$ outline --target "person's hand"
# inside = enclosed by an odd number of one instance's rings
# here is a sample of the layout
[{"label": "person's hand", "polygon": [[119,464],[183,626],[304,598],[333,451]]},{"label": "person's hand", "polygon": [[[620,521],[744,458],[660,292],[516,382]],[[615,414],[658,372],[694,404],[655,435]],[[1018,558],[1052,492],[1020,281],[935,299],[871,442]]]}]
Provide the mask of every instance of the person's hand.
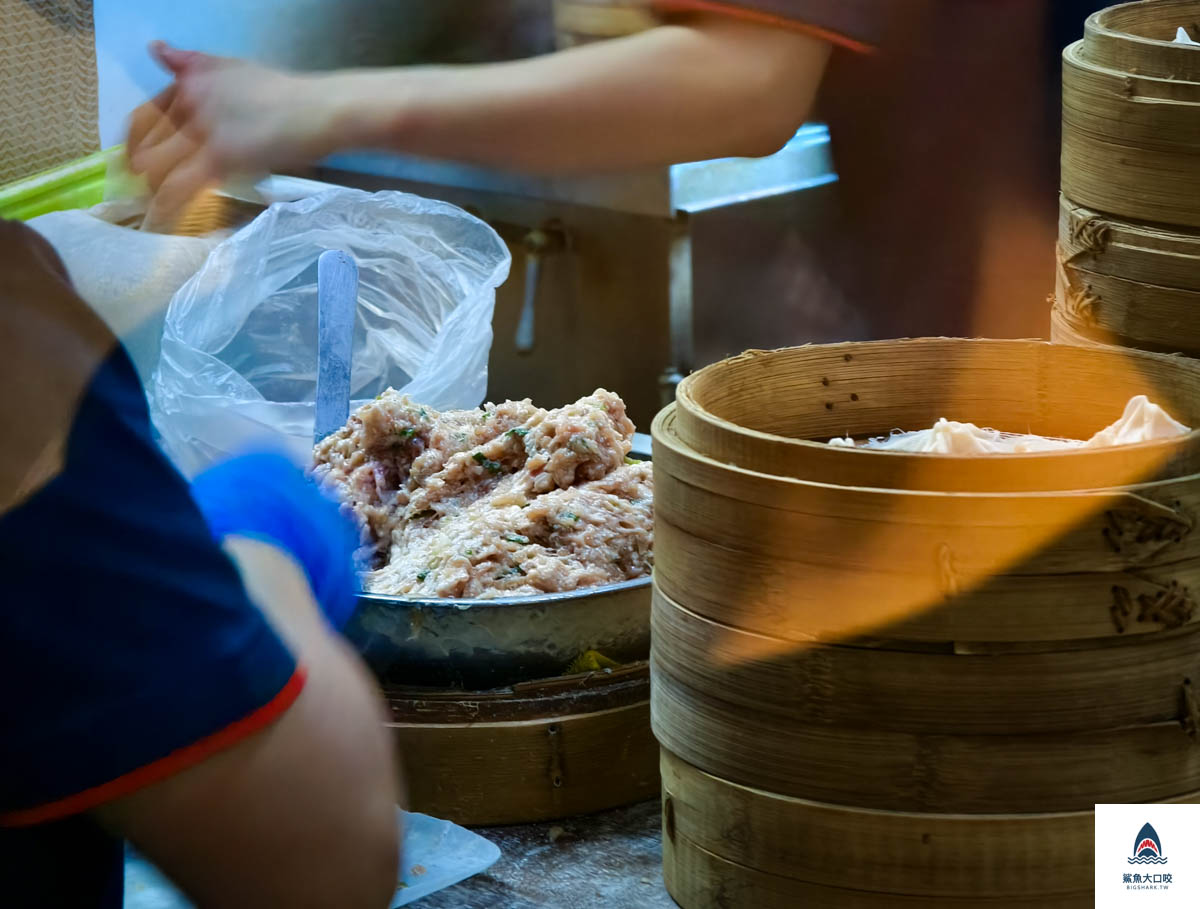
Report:
[{"label": "person's hand", "polygon": [[321,76],[286,73],[248,62],[177,49],[158,41],[151,46],[152,56],[176,78],[168,88],[132,113],[126,152],[131,171],[145,176],[154,195],[151,221],[170,221],[200,190],[236,174],[252,174],[310,162],[332,150],[336,105]]},{"label": "person's hand", "polygon": [[217,464],[194,478],[190,492],[218,542],[228,537],[246,537],[269,543],[290,554],[304,570],[316,602],[332,626],[341,629],[350,618],[356,605],[355,551],[358,545],[357,534],[335,503],[328,499],[285,456],[266,452],[243,455]]}]

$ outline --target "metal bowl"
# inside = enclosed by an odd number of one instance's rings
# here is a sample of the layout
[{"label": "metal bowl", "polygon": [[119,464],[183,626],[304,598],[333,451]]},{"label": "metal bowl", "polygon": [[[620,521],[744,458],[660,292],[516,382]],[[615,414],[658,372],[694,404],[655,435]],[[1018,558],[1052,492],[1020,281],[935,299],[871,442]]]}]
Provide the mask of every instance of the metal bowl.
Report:
[{"label": "metal bowl", "polygon": [[482,690],[565,674],[568,665],[587,650],[594,650],[621,664],[649,658],[651,579],[643,579],[555,594],[482,600],[406,599],[370,594],[359,595],[358,609],[344,632],[383,683]]}]

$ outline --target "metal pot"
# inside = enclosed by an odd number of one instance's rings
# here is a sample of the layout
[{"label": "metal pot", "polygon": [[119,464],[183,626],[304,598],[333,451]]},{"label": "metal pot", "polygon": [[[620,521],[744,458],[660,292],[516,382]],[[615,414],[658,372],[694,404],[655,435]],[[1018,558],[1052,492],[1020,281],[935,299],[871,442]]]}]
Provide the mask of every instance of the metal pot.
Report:
[{"label": "metal pot", "polygon": [[651,582],[646,578],[622,583],[553,594],[487,600],[407,599],[370,594],[359,595],[357,612],[344,632],[383,683],[484,690],[563,674],[572,661],[591,649],[621,664],[649,658]]}]

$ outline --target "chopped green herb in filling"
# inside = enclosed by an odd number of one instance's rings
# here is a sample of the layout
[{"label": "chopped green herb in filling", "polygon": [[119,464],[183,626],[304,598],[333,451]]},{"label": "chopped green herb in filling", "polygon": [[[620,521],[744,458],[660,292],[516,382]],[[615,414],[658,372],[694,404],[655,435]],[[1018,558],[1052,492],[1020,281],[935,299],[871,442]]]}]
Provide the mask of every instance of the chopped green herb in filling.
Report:
[{"label": "chopped green herb in filling", "polygon": [[528,537],[516,534],[512,534],[502,537],[505,541],[520,545],[529,545],[530,541]]},{"label": "chopped green herb in filling", "polygon": [[481,452],[475,452],[472,456],[477,463],[488,471],[494,474],[500,473],[502,469],[502,465],[500,463],[487,459],[485,455]]}]

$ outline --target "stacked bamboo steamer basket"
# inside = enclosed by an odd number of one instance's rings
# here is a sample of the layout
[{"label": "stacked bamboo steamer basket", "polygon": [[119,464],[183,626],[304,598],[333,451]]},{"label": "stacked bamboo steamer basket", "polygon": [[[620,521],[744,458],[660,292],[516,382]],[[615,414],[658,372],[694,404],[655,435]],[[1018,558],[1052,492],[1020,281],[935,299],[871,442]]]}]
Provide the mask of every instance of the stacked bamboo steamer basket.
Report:
[{"label": "stacked bamboo steamer basket", "polygon": [[1073,343],[1106,343],[1200,356],[1200,323],[1194,316],[1200,303],[1200,48],[1172,42],[1180,26],[1200,41],[1200,0],[1143,0],[1106,9],[1087,19],[1084,38],[1064,51],[1062,190],[1058,284],[1052,320],[1055,340]]},{"label": "stacked bamboo steamer basket", "polygon": [[1119,416],[1130,397],[1144,392],[1190,426],[1200,426],[1200,362],[1148,353],[1028,342],[933,339],[820,346],[745,354],[689,376],[655,424],[656,558],[652,656],[652,724],[663,751],[665,878],[683,909],[933,906],[1092,906],[1094,804],[1103,802],[1200,801],[1199,707],[1192,680],[1200,684],[1200,620],[1193,593],[1200,581],[1200,431],[1166,442],[1064,453],[964,458],[833,448],[825,440],[927,426],[943,415],[1014,431],[1083,438]]},{"label": "stacked bamboo steamer basket", "polygon": [[650,799],[659,791],[658,750],[649,728],[649,666],[644,660],[614,669],[522,682],[504,688],[481,691],[443,690],[382,684],[391,713],[388,727],[397,746],[399,778],[413,810],[470,826],[530,823],[587,814]]}]

